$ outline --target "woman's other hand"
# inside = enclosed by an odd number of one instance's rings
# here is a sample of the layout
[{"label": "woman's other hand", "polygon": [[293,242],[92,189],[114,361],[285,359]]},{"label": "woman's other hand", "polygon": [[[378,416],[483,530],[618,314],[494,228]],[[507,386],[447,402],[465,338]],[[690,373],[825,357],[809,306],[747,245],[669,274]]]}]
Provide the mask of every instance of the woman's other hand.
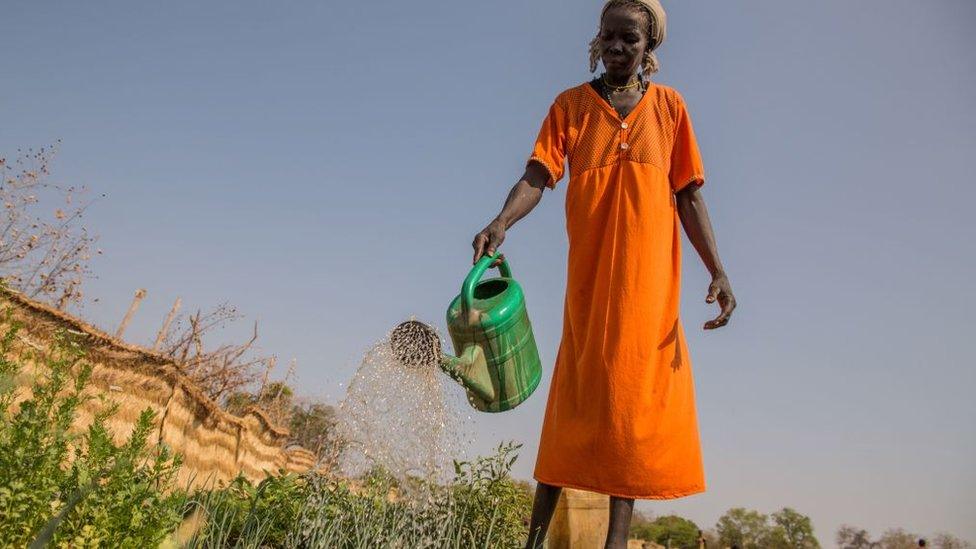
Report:
[{"label": "woman's other hand", "polygon": [[712,279],[705,301],[710,304],[717,300],[721,308],[720,314],[712,320],[706,322],[702,328],[709,330],[721,327],[727,324],[736,305],[729,280],[720,261],[714,236],[704,198],[699,189],[701,181],[696,184],[689,184],[676,193],[677,211],[690,241],[698,252],[708,272],[712,273]]},{"label": "woman's other hand", "polygon": [[736,306],[736,301],[732,292],[730,281],[726,275],[721,274],[714,277],[709,287],[707,296],[705,301],[710,304],[717,300],[721,308],[721,312],[715,319],[708,321],[704,324],[704,329],[708,330],[718,328],[726,325],[732,313]]},{"label": "woman's other hand", "polygon": [[[477,263],[483,255],[493,256],[505,238],[505,224],[497,218],[475,236],[472,245],[474,249],[473,263]],[[491,265],[494,266],[501,263],[500,257]]]}]

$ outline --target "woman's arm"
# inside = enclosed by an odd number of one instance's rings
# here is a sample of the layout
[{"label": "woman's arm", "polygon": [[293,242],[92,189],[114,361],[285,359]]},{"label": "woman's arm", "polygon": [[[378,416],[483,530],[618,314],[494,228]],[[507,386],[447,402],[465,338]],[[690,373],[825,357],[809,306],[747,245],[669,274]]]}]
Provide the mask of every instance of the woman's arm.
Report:
[{"label": "woman's arm", "polygon": [[736,304],[729,280],[720,261],[704,198],[696,184],[690,184],[676,194],[678,214],[686,233],[712,277],[712,281],[709,287],[705,303],[712,303],[717,299],[721,307],[721,312],[716,318],[705,323],[703,329],[713,329],[726,325]]},{"label": "woman's arm", "polygon": [[474,251],[473,263],[476,263],[484,254],[493,255],[504,240],[506,230],[530,212],[540,201],[547,182],[550,177],[546,169],[538,162],[530,162],[521,178],[511,189],[500,213],[481,231],[476,235],[472,244]]}]

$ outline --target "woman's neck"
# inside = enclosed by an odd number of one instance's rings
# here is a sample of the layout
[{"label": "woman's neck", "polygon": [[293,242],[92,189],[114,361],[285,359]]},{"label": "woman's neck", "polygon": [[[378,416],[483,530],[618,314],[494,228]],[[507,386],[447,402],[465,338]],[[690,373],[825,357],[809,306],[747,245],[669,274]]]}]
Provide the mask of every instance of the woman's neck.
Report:
[{"label": "woman's neck", "polygon": [[634,82],[636,75],[611,75],[604,72],[603,79],[605,83],[611,86],[620,87],[626,86]]}]

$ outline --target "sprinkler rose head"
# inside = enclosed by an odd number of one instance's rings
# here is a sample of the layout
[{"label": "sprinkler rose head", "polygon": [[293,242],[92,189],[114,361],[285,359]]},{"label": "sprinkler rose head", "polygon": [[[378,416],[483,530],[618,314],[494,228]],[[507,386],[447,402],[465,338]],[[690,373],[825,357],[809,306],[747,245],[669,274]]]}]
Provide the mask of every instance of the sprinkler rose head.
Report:
[{"label": "sprinkler rose head", "polygon": [[393,329],[390,336],[390,343],[394,356],[405,368],[425,368],[437,366],[441,362],[442,351],[440,338],[434,329],[419,321],[411,320],[400,324]]}]

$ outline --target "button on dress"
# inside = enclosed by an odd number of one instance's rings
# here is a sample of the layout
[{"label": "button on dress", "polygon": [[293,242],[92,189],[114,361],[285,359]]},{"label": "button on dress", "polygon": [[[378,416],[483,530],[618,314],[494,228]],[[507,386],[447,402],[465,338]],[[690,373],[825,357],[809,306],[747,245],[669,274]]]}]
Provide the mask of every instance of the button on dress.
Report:
[{"label": "button on dress", "polygon": [[673,194],[688,185],[705,183],[702,162],[684,99],[672,88],[651,83],[635,108],[623,119],[588,82],[559,93],[544,120],[529,161],[540,163],[549,173],[548,187],[555,188],[568,161],[569,175],[565,200],[566,227],[569,239],[567,284],[562,335],[550,387],[534,476],[539,482],[635,499],[670,499],[705,491],[705,485],[696,415],[692,371],[679,313],[681,255],[679,219]]}]

